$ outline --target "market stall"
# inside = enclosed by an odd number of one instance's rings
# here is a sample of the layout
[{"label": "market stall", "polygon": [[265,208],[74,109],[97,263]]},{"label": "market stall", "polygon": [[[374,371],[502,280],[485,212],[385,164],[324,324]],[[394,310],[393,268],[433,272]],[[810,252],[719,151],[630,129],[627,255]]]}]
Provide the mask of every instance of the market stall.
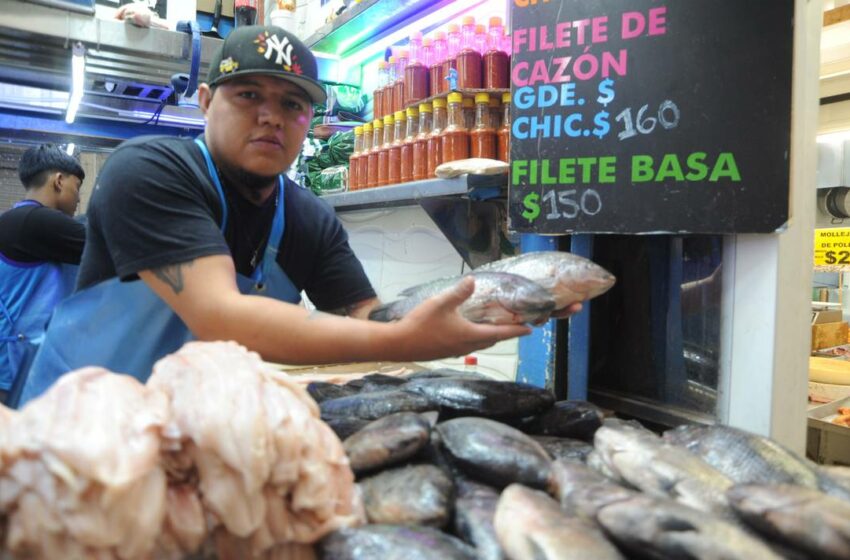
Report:
[{"label": "market stall", "polygon": [[[459,308],[469,320],[534,324],[533,334],[469,356],[430,361],[299,367],[267,361],[233,342],[189,342],[135,379],[92,367],[66,375],[19,411],[0,408],[0,557],[387,559],[625,557],[846,558],[850,545],[850,484],[847,469],[813,463],[837,463],[818,451],[838,433],[824,428],[806,450],[806,388],[810,344],[826,330],[808,324],[811,249],[820,6],[798,0],[763,5],[703,1],[687,7],[650,1],[551,2],[488,0],[365,0],[358,2],[265,2],[254,17],[284,26],[315,52],[328,103],[317,108],[302,154],[288,175],[332,206],[383,305],[372,311],[372,320],[399,320],[423,300],[472,274],[489,292]],[[222,43],[209,26],[227,36],[235,12],[198,1],[197,21],[162,29],[137,27],[46,2],[0,1],[0,137],[18,143],[74,143],[96,176],[103,159],[121,141],[147,133],[195,137],[205,126],[192,91]],[[847,416],[840,401],[830,401],[808,422]],[[552,319],[579,302],[585,309],[567,320]],[[82,78],[68,69],[84,58]],[[820,363],[822,375],[841,375]]]}]

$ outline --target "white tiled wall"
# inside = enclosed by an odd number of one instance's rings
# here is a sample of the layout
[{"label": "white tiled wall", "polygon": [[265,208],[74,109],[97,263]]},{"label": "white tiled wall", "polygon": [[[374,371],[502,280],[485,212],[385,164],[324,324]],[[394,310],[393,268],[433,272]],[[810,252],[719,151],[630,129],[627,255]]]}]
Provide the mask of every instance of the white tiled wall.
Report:
[{"label": "white tiled wall", "polygon": [[[349,233],[351,246],[363,264],[366,271],[381,300],[386,302],[394,300],[400,291],[411,286],[447,276],[459,275],[467,270],[462,259],[428,216],[419,206],[392,209],[345,212],[338,215]],[[500,379],[515,380],[517,361],[517,340],[509,340],[475,354],[478,358],[478,371]],[[451,367],[463,369],[463,357],[431,362],[428,367]]]}]

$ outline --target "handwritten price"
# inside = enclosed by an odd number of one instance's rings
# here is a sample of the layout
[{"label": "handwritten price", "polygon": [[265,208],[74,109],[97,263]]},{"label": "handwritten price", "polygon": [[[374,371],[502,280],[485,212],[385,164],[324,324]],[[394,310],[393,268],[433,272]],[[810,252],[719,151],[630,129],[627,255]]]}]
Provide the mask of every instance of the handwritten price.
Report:
[{"label": "handwritten price", "polygon": [[638,111],[636,118],[632,119],[632,108],[627,108],[617,115],[616,120],[623,122],[624,130],[617,135],[620,141],[639,135],[638,134],[648,135],[653,132],[658,124],[668,130],[675,128],[678,124],[680,120],[680,112],[678,107],[673,101],[665,100],[660,104],[655,117],[647,117],[646,113],[649,107],[648,104],[643,105]]},{"label": "handwritten price", "polygon": [[528,193],[523,200],[523,205],[525,209],[522,213],[523,217],[531,223],[539,218],[542,210],[541,205],[548,206],[549,212],[544,216],[548,220],[553,220],[561,218],[573,219],[582,214],[589,216],[597,215],[602,210],[602,199],[595,189],[586,189],[578,196],[576,188],[558,191],[552,190],[546,191],[542,196],[536,192]]}]

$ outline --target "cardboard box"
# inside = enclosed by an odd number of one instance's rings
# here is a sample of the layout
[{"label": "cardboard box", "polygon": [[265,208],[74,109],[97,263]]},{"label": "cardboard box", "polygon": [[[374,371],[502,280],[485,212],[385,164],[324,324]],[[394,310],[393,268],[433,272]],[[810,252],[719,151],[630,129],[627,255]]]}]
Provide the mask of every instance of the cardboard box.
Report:
[{"label": "cardboard box", "polygon": [[812,351],[846,344],[850,335],[850,328],[848,328],[848,323],[842,321],[840,322],[820,323],[812,324],[811,349]]},{"label": "cardboard box", "polygon": [[850,466],[850,428],[832,423],[829,421],[836,416],[839,407],[850,407],[850,397],[809,409],[808,415],[807,440],[806,453],[809,458],[820,464]]},{"label": "cardboard box", "polygon": [[[213,14],[215,9],[215,0],[197,0],[197,10]],[[233,18],[234,16],[234,0],[222,0],[222,16]]]},{"label": "cardboard box", "polygon": [[843,318],[842,312],[839,308],[834,310],[825,310],[815,311],[813,314],[812,324],[820,324],[836,322],[841,322]]}]

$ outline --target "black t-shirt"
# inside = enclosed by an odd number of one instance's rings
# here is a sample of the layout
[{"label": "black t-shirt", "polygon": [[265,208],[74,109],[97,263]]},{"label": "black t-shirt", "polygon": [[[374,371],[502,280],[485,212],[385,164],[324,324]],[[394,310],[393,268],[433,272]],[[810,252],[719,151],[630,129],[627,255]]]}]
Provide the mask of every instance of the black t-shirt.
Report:
[{"label": "black t-shirt", "polygon": [[38,205],[27,205],[12,209],[0,215],[0,254],[11,260],[24,263],[49,262],[56,262],[79,265],[85,242],[85,226],[58,210]]},{"label": "black t-shirt", "polygon": [[[108,159],[97,180],[88,209],[88,240],[83,256],[78,285],[78,290],[117,276],[124,280],[137,280],[139,271],[175,264],[206,256],[228,254],[232,256],[238,272],[247,276],[253,272],[251,261],[256,250],[261,260],[275,211],[275,196],[258,208],[224,184],[228,215],[224,236],[220,230],[222,215],[221,202],[199,147],[192,140],[172,137],[141,137],[123,143]],[[347,235],[332,208],[309,191],[286,179],[284,188],[285,232],[276,260],[298,290],[304,290],[315,305],[322,310],[337,309],[376,296],[361,266],[350,248]]]}]

